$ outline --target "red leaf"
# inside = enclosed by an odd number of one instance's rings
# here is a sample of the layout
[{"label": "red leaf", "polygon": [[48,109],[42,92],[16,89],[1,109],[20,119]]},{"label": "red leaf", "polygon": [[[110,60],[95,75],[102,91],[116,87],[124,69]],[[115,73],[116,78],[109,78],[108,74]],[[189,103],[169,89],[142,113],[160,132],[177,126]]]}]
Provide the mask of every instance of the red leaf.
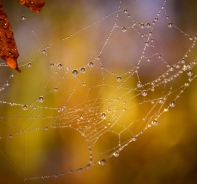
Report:
[{"label": "red leaf", "polygon": [[40,12],[45,3],[43,0],[18,0],[21,4],[26,6],[30,8],[30,10],[36,13]]},{"label": "red leaf", "polygon": [[10,67],[17,70],[18,72],[22,72],[21,71],[18,67],[17,63],[17,59],[19,55],[15,41],[14,37],[13,32],[6,14],[2,6],[2,1],[0,0],[0,57],[5,60]]}]

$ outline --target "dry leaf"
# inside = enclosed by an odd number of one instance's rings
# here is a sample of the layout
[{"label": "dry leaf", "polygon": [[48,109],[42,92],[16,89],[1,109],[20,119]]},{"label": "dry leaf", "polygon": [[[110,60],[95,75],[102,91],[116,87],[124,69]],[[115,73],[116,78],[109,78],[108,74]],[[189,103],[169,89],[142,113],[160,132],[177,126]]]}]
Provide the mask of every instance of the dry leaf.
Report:
[{"label": "dry leaf", "polygon": [[5,60],[10,67],[15,69],[19,72],[21,72],[17,65],[17,59],[19,55],[16,45],[15,40],[13,34],[13,32],[6,14],[2,6],[2,0],[0,0],[0,57]]},{"label": "dry leaf", "polygon": [[30,10],[36,13],[40,12],[45,3],[43,0],[18,0],[21,4],[26,6],[30,8]]},{"label": "dry leaf", "polygon": [[[2,6],[2,0],[0,0],[0,56],[11,68],[15,69],[19,72],[21,72],[21,71],[18,67],[17,63],[17,59],[19,56],[19,55],[14,37],[14,35],[7,16]],[[45,3],[43,0],[18,0],[21,4],[26,6],[30,8],[33,12],[37,13],[40,12]]]}]

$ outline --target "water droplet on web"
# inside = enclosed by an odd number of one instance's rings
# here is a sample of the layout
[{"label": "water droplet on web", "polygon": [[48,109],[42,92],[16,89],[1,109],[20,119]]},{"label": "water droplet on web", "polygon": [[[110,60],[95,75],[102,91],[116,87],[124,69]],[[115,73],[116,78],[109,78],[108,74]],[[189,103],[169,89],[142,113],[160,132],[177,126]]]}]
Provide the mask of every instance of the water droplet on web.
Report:
[{"label": "water droplet on web", "polygon": [[27,105],[25,105],[21,108],[24,110],[27,110],[28,109]]},{"label": "water droplet on web", "polygon": [[76,69],[72,71],[72,75],[75,77],[79,76],[78,75],[78,69],[77,71]]},{"label": "water droplet on web", "polygon": [[147,96],[147,91],[143,90],[145,91],[142,91],[142,96]]},{"label": "water droplet on web", "polygon": [[104,112],[101,113],[101,118],[104,119],[106,119],[106,113]]},{"label": "water droplet on web", "polygon": [[58,69],[61,69],[62,68],[62,64],[60,63],[57,65]]},{"label": "water droplet on web", "polygon": [[169,71],[173,72],[171,71],[174,71],[174,67],[172,65],[169,70]]},{"label": "water droplet on web", "polygon": [[140,88],[142,87],[141,81],[138,81],[137,83],[137,87]]},{"label": "water droplet on web", "polygon": [[14,103],[12,102],[10,102],[10,106],[14,106]]},{"label": "water droplet on web", "polygon": [[148,57],[147,62],[150,62],[152,60],[149,58]]},{"label": "water droplet on web", "polygon": [[79,168],[78,170],[77,168],[77,172],[82,172],[83,170],[83,168]]},{"label": "water droplet on web", "polygon": [[91,165],[89,164],[88,163],[85,167],[85,169],[89,169]]},{"label": "water droplet on web", "polygon": [[124,12],[126,15],[128,12],[128,10],[125,9]]},{"label": "water droplet on web", "polygon": [[80,70],[81,73],[85,73],[86,71],[86,70],[83,66]]},{"label": "water droplet on web", "polygon": [[10,133],[9,138],[12,138],[14,136],[11,134]]},{"label": "water droplet on web", "polygon": [[185,83],[184,86],[187,87],[189,86],[189,83]]},{"label": "water droplet on web", "polygon": [[106,160],[105,159],[101,159],[103,160],[98,161],[98,164],[103,166],[104,165],[106,164]]},{"label": "water droplet on web", "polygon": [[26,18],[25,16],[21,16],[21,20],[23,21],[27,19]]},{"label": "water droplet on web", "polygon": [[169,24],[168,22],[168,27],[171,28],[172,28],[173,24],[171,21]]},{"label": "water droplet on web", "polygon": [[88,65],[91,69],[92,68],[94,64],[93,62],[89,62]]},{"label": "water droplet on web", "polygon": [[52,62],[50,65],[50,68],[54,68],[54,64]]},{"label": "water droplet on web", "polygon": [[169,111],[169,108],[165,108],[164,111],[165,112]]},{"label": "water droplet on web", "polygon": [[48,127],[45,127],[45,130],[48,130]]},{"label": "water droplet on web", "polygon": [[137,140],[136,137],[134,137],[130,140],[134,142]]},{"label": "water droplet on web", "polygon": [[113,153],[114,157],[118,157],[119,155],[119,151],[118,153],[117,151]]},{"label": "water droplet on web", "polygon": [[111,123],[111,122],[107,122],[107,123],[110,127]]},{"label": "water droplet on web", "polygon": [[126,32],[127,30],[127,28],[126,27],[122,27],[122,32]]},{"label": "water droplet on web", "polygon": [[177,63],[176,68],[180,68],[180,65],[178,64]]},{"label": "water droplet on web", "polygon": [[86,82],[82,82],[82,86],[86,86]]},{"label": "water droplet on web", "polygon": [[170,107],[175,107],[175,103],[174,100],[171,104],[170,102]]},{"label": "water droplet on web", "polygon": [[153,124],[154,126],[158,125],[158,121],[157,120],[153,120],[152,122],[152,126]]},{"label": "water droplet on web", "polygon": [[190,35],[189,40],[193,40],[193,36],[191,36]]},{"label": "water droplet on web", "polygon": [[42,51],[42,54],[46,54],[46,50],[44,48]]},{"label": "water droplet on web", "polygon": [[143,29],[145,26],[142,22],[140,25],[140,29],[141,27]]},{"label": "water droplet on web", "polygon": [[144,43],[146,44],[144,45],[149,46],[150,43],[148,41]]},{"label": "water droplet on web", "polygon": [[40,96],[38,100],[40,101],[38,102],[44,102],[44,97],[42,96]]},{"label": "water droplet on web", "polygon": [[28,63],[28,67],[32,67],[32,63]]},{"label": "water droplet on web", "polygon": [[117,82],[121,82],[122,78],[120,76],[118,77],[117,78]]},{"label": "water droplet on web", "polygon": [[100,56],[99,55],[96,59],[98,62],[100,60]]},{"label": "water droplet on web", "polygon": [[9,86],[9,82],[7,81],[5,84],[5,86]]},{"label": "water droplet on web", "polygon": [[57,92],[58,90],[57,86],[55,89],[54,87],[54,92]]},{"label": "water droplet on web", "polygon": [[151,26],[150,22],[149,24],[148,22],[146,25],[147,28],[150,28]]},{"label": "water droplet on web", "polygon": [[190,71],[189,70],[187,74],[189,75],[187,76],[192,76],[193,74],[192,70],[191,70]]}]

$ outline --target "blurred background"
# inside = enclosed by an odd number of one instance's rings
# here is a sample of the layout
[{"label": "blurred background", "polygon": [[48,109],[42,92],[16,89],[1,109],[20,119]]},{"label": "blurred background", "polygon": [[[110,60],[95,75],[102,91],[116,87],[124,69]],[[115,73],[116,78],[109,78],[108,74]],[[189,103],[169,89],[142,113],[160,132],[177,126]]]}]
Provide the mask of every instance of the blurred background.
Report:
[{"label": "blurred background", "polygon": [[[165,73],[168,65],[175,65],[184,57],[187,66],[196,58],[196,47],[188,51],[194,41],[189,39],[190,35],[195,36],[197,32],[197,1],[177,0],[167,1],[164,9],[159,16],[157,14],[165,1],[141,0],[133,1],[125,0],[121,3],[117,0],[94,0],[76,0],[70,1],[58,0],[54,1],[48,0],[40,13],[36,14],[13,0],[3,1],[3,5],[12,26],[20,55],[18,62],[22,70],[20,74],[4,65],[2,59],[0,67],[0,82],[1,88],[0,97],[0,183],[16,184],[24,182],[24,178],[32,178],[24,183],[85,183],[115,183],[149,184],[178,183],[197,183],[197,125],[196,80],[192,81],[190,85],[176,101],[175,108],[171,108],[168,113],[162,113],[167,106],[167,103],[177,98],[181,87],[189,81],[187,74],[176,78],[165,85],[158,85],[153,93],[149,88],[151,82]],[[127,141],[148,126],[152,118],[158,118],[158,125],[149,128],[120,152],[118,157],[108,158],[104,166],[97,165],[72,174],[65,174],[70,171],[85,167],[89,162],[92,153],[94,163],[118,150],[118,144]],[[145,41],[150,29],[153,33],[154,45],[163,58],[159,60],[154,47],[148,47],[144,50]],[[155,107],[150,101],[155,100],[166,95],[167,99],[166,104]],[[148,90],[148,94],[145,98],[139,95],[144,90]],[[144,88],[135,89],[139,80]],[[50,179],[41,179],[42,176],[50,176]],[[194,77],[196,70],[195,65],[192,71]],[[135,73],[137,64],[141,67]],[[154,18],[158,18],[157,22],[153,25]],[[151,23],[151,28],[146,27],[147,23]],[[125,134],[119,133],[126,128]],[[117,27],[112,30],[115,22]],[[64,172],[64,177],[58,176]],[[92,150],[88,147],[88,142],[91,146]],[[171,28],[167,25],[173,23]],[[120,5],[121,11],[117,11]],[[190,55],[185,57],[186,52]],[[145,123],[141,122],[144,117]],[[116,126],[111,127],[110,123]]]}]

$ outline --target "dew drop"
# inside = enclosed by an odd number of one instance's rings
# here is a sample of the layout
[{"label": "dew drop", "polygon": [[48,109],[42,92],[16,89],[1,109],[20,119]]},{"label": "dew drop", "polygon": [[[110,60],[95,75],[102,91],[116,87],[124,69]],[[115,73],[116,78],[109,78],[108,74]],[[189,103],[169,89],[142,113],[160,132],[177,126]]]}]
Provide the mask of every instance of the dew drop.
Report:
[{"label": "dew drop", "polygon": [[171,28],[172,28],[173,24],[171,21],[169,24],[168,22],[168,27]]},{"label": "dew drop", "polygon": [[193,36],[191,36],[190,35],[189,40],[193,40]]},{"label": "dew drop", "polygon": [[90,168],[90,164],[87,164],[85,167],[85,169],[89,169]]},{"label": "dew drop", "polygon": [[119,152],[117,151],[113,153],[114,157],[118,157],[119,156]]},{"label": "dew drop", "polygon": [[120,76],[118,77],[117,78],[117,82],[121,82],[122,78]]},{"label": "dew drop", "polygon": [[107,122],[107,123],[110,127],[111,123],[111,122]]},{"label": "dew drop", "polygon": [[82,82],[82,86],[86,86],[86,82]]},{"label": "dew drop", "polygon": [[11,134],[7,137],[12,138],[14,136]]},{"label": "dew drop", "polygon": [[130,140],[134,142],[137,140],[136,137],[134,137]]},{"label": "dew drop", "polygon": [[145,96],[143,97],[147,96],[147,91],[143,90],[145,91],[142,91],[142,96]]},{"label": "dew drop", "polygon": [[21,16],[21,20],[23,21],[27,19],[26,18],[25,16]]},{"label": "dew drop", "polygon": [[103,160],[98,161],[98,164],[103,166],[104,165],[106,164],[106,160],[105,159],[101,159]]},{"label": "dew drop", "polygon": [[174,100],[171,104],[170,102],[170,107],[175,107],[175,103]]},{"label": "dew drop", "polygon": [[124,13],[127,14],[128,12],[128,10],[124,10]]},{"label": "dew drop", "polygon": [[79,168],[78,170],[77,168],[77,172],[82,172],[83,170],[83,168]]},{"label": "dew drop", "polygon": [[5,86],[9,86],[9,82],[7,81],[5,84]]},{"label": "dew drop", "polygon": [[153,120],[152,122],[152,126],[153,124],[154,126],[158,125],[158,121],[157,120]]},{"label": "dew drop", "polygon": [[14,106],[14,103],[12,102],[10,102],[10,106]]},{"label": "dew drop", "polygon": [[42,51],[42,54],[46,54],[46,50],[44,48]]},{"label": "dew drop", "polygon": [[126,27],[122,27],[122,32],[126,32],[127,30],[127,28]]},{"label": "dew drop", "polygon": [[165,112],[169,111],[169,108],[165,108],[164,111]]},{"label": "dew drop", "polygon": [[104,112],[101,113],[101,118],[104,119],[106,119],[106,113]]},{"label": "dew drop", "polygon": [[28,66],[29,68],[32,67],[32,63],[28,63]]},{"label": "dew drop", "polygon": [[21,108],[24,110],[27,110],[28,109],[27,105],[25,105]]},{"label": "dew drop", "polygon": [[6,22],[4,22],[2,26],[3,26],[4,29],[7,29],[8,27],[8,23]]},{"label": "dew drop", "polygon": [[57,65],[58,69],[61,69],[62,68],[62,64],[60,63]]},{"label": "dew drop", "polygon": [[152,60],[149,58],[148,57],[147,62],[150,62]]},{"label": "dew drop", "polygon": [[100,60],[100,56],[99,55],[96,59],[98,62]]},{"label": "dew drop", "polygon": [[48,130],[48,127],[45,127],[45,130]]},{"label": "dew drop", "polygon": [[38,100],[40,102],[44,102],[44,97],[42,96],[40,96]]},{"label": "dew drop", "polygon": [[58,90],[57,86],[55,89],[54,87],[54,92],[57,92]]},{"label": "dew drop", "polygon": [[172,72],[173,70],[174,72],[174,67],[172,65],[169,70]]},{"label": "dew drop", "polygon": [[142,87],[142,85],[141,81],[138,81],[137,83],[137,87],[140,88]]},{"label": "dew drop", "polygon": [[149,24],[148,22],[146,25],[147,28],[150,28],[151,26],[150,22]]},{"label": "dew drop", "polygon": [[94,64],[93,62],[89,62],[88,65],[91,69],[92,68]]},{"label": "dew drop", "polygon": [[145,26],[142,22],[140,25],[140,29],[141,27],[143,29]]},{"label": "dew drop", "polygon": [[79,76],[78,75],[78,69],[77,71],[76,69],[72,71],[72,75],[75,77]]},{"label": "dew drop", "polygon": [[190,71],[189,70],[187,74],[189,75],[187,76],[192,76],[193,74],[192,70],[191,70]]},{"label": "dew drop", "polygon": [[85,73],[86,71],[85,67],[82,67],[80,70],[81,73]]},{"label": "dew drop", "polygon": [[52,62],[50,65],[50,68],[54,68],[54,64]]}]

